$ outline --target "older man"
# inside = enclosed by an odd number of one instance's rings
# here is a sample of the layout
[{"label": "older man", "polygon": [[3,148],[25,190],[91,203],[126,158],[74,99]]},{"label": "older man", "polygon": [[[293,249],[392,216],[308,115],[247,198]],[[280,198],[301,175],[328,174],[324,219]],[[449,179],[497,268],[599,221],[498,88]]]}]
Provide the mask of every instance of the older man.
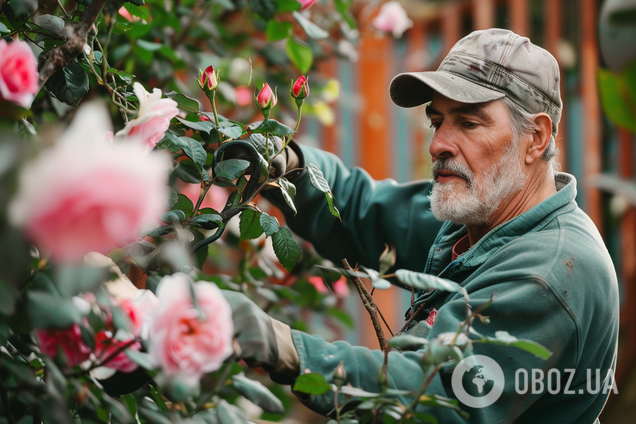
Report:
[{"label": "older man", "polygon": [[[296,178],[298,215],[286,214],[290,227],[313,244],[320,253],[336,262],[344,259],[374,268],[385,243],[397,247],[397,267],[433,274],[460,284],[467,290],[473,310],[495,299],[483,314],[490,316],[490,324],[475,322],[475,329],[488,337],[502,329],[515,336],[540,343],[553,353],[547,361],[511,347],[475,344],[473,353],[493,359],[504,374],[497,382],[502,393],[494,399],[479,399],[479,393],[452,383],[453,368],[444,368],[433,379],[427,391],[458,399],[473,423],[594,423],[611,391],[618,336],[618,289],[613,264],[593,223],[575,204],[576,180],[570,175],[556,172],[554,139],[561,113],[558,64],[547,51],[510,31],[495,29],[472,32],[454,46],[437,71],[396,75],[390,86],[391,97],[398,106],[411,107],[431,102],[425,109],[435,131],[429,150],[433,158],[433,180],[399,184],[389,180],[374,181],[361,169],[347,170],[335,156],[311,148],[295,146],[289,153],[290,166],[312,163],[321,169],[332,188],[343,222],[330,218],[322,193],[314,190],[304,174]],[[330,378],[339,361],[344,361],[348,383],[369,390],[377,390],[377,378],[384,354],[343,342],[327,343],[322,338],[296,331],[270,318],[240,294],[227,293],[234,310],[237,337],[249,364],[263,366],[278,376],[296,376],[309,370]],[[445,332],[455,332],[466,316],[464,299],[458,294],[438,290],[418,293],[410,314],[417,313],[410,332],[431,339]],[[395,389],[417,390],[425,377],[420,363],[425,351],[389,353],[388,384]],[[333,409],[333,394],[303,399],[309,407],[326,414]],[[453,410],[439,408],[429,411],[444,423],[466,422]],[[268,194],[286,213],[284,202]]]}]

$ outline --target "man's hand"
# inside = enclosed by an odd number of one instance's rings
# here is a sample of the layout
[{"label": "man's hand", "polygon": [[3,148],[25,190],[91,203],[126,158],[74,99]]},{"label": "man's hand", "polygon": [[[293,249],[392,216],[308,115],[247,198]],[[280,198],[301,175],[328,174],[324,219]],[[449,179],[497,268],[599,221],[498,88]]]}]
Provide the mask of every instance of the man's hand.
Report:
[{"label": "man's hand", "polygon": [[234,335],[238,342],[241,351],[237,352],[237,356],[242,359],[251,367],[256,367],[260,366],[264,368],[268,371],[274,371],[277,365],[279,353],[274,329],[271,317],[264,312],[253,302],[243,294],[238,292],[223,290],[223,294],[228,301],[232,309],[232,316],[234,323]]}]

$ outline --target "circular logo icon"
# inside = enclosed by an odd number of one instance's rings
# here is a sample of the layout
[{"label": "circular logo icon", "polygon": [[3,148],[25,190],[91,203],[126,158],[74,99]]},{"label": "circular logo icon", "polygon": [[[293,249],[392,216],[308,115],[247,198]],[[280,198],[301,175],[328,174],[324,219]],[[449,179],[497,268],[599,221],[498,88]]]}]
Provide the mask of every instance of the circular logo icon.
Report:
[{"label": "circular logo icon", "polygon": [[[491,405],[498,400],[503,391],[505,380],[504,374],[502,368],[492,359],[486,356],[480,355],[473,355],[463,359],[456,367],[453,372],[451,380],[453,390],[457,399],[468,407],[477,408],[483,408]],[[470,388],[471,395],[466,389],[465,385]]]}]

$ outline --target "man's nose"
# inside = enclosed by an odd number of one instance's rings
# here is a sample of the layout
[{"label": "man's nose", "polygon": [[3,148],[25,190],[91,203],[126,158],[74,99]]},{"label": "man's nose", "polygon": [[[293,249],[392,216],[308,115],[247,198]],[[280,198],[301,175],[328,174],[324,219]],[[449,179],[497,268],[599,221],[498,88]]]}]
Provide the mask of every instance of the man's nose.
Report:
[{"label": "man's nose", "polygon": [[444,159],[457,156],[458,152],[456,141],[447,127],[442,124],[439,128],[436,129],[429,147],[429,151],[432,157],[436,159]]}]

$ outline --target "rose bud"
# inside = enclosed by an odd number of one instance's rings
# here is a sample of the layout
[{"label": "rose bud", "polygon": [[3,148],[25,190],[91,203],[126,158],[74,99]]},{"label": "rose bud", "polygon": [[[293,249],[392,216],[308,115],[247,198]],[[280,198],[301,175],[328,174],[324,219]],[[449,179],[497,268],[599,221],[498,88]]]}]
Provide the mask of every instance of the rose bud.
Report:
[{"label": "rose bud", "polygon": [[311,6],[317,1],[315,0],[298,0],[298,1],[301,5],[301,11],[308,9]]},{"label": "rose bud", "polygon": [[255,100],[258,106],[262,109],[269,109],[276,105],[277,101],[276,96],[267,83],[266,82],[261,90],[256,96]]},{"label": "rose bud", "polygon": [[344,367],[343,361],[340,361],[339,365],[337,367],[334,371],[332,378],[334,384],[339,388],[343,386],[346,382],[347,375],[346,371]]},{"label": "rose bud", "polygon": [[216,73],[211,65],[204,70],[199,70],[199,76],[198,81],[201,88],[206,92],[212,91],[218,87],[220,81],[218,79],[218,70]]},{"label": "rose bud", "polygon": [[309,91],[308,79],[304,76],[300,76],[296,81],[296,82],[292,84],[291,89],[291,96],[296,99],[304,99],[309,96]]}]

